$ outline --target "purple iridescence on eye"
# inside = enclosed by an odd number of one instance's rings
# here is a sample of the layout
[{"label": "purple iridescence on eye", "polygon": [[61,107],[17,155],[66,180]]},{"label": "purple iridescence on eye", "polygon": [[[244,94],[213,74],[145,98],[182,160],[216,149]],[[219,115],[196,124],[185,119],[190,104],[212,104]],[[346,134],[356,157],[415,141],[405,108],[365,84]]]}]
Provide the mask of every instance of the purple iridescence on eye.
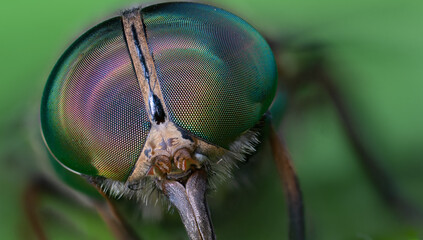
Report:
[{"label": "purple iridescence on eye", "polygon": [[124,181],[128,177],[140,155],[151,126],[149,122],[141,92],[133,67],[123,34],[122,26],[120,18],[114,18],[103,23],[92,29],[78,39],[64,54],[55,67],[49,79],[44,93],[42,105],[42,127],[45,139],[50,150],[57,160],[70,169],[78,173],[95,176],[101,176],[112,179]]}]

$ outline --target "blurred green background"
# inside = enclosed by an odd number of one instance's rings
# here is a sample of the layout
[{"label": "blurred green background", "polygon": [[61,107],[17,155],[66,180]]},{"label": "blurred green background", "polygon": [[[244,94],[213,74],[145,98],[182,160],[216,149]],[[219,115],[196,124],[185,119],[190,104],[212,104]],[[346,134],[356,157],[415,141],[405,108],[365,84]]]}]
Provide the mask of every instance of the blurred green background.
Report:
[{"label": "blurred green background", "polygon": [[[235,13],[248,21],[262,33],[275,39],[293,35],[297,44],[321,43],[326,45],[324,54],[328,62],[328,68],[334,76],[364,140],[393,176],[404,195],[423,209],[423,111],[422,107],[423,99],[423,1],[381,1],[367,0],[351,1],[237,0],[225,1],[207,1]],[[137,1],[103,0],[99,1],[75,0],[71,1],[3,1],[0,22],[2,33],[0,48],[0,189],[0,239],[34,239],[22,207],[22,193],[31,176],[43,169],[38,162],[46,157],[39,136],[38,108],[45,81],[54,64],[63,52],[79,35],[99,22],[119,13],[119,10],[141,3]],[[292,99],[288,106],[281,129],[296,165],[304,194],[309,239],[423,239],[423,226],[399,217],[382,201],[357,162],[357,156],[348,142],[332,104],[324,94],[313,104],[304,104],[308,96],[322,91],[314,89]],[[235,180],[222,187],[227,194],[212,193],[210,197],[211,210],[218,239],[287,239],[287,222],[281,187],[270,157],[266,153],[269,149],[265,145],[250,166],[242,166]],[[42,198],[48,236],[52,239],[111,239],[110,233],[95,212],[54,196]],[[132,216],[133,224],[138,226],[145,239],[185,239],[177,214],[166,214],[163,221],[144,220],[139,216]]]}]

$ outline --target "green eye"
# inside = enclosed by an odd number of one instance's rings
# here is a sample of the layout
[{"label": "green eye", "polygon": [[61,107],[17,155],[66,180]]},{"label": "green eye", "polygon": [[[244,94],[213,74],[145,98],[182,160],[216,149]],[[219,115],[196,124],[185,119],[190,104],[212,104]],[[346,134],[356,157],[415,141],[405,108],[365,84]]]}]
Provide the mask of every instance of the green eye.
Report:
[{"label": "green eye", "polygon": [[41,109],[42,128],[45,140],[50,150],[57,160],[69,169],[77,173],[94,176],[99,176],[122,181],[126,180],[140,154],[150,127],[144,104],[123,34],[121,18],[113,18],[96,26],[80,37],[63,55],[54,68],[49,78],[44,92]]},{"label": "green eye", "polygon": [[[258,32],[243,20],[223,10],[206,5],[191,3],[165,3],[151,6],[140,10],[142,20],[144,25],[146,41],[155,66],[159,86],[161,90],[168,120],[192,135],[220,147],[226,148],[247,130],[254,126],[267,110],[275,94],[277,73],[273,55],[268,45]],[[135,46],[140,47],[138,38],[128,38],[125,34],[122,18],[116,17],[102,23],[82,35],[63,55],[54,68],[48,80],[43,97],[41,109],[42,128],[45,140],[51,152],[60,163],[76,173],[93,176],[98,176],[126,182],[140,156],[153,123],[143,88],[138,77],[128,42],[136,42]],[[141,64],[144,60],[140,49],[137,49]],[[148,69],[144,69],[144,75],[148,78]],[[132,32],[137,29],[132,24]],[[157,110],[163,111],[161,104]]]},{"label": "green eye", "polygon": [[277,81],[277,74],[274,57],[269,46],[259,33],[247,23],[238,17],[225,11],[211,6],[192,3],[168,3],[155,5],[141,10],[145,26],[148,46],[153,57],[164,100],[169,112],[169,117],[172,122],[196,136],[213,144],[226,148],[243,133],[255,125],[267,110],[274,97]]},{"label": "green eye", "polygon": [[[248,130],[254,127],[268,110],[276,92],[277,74],[275,60],[270,48],[261,35],[250,25],[238,17],[221,9],[197,3],[164,3],[122,12],[122,16],[109,19],[86,32],[67,49],[55,66],[46,84],[41,105],[41,122],[44,139],[54,159],[56,167],[60,164],[69,170],[88,179],[103,196],[106,188],[109,194],[144,199],[159,197],[151,192],[159,191],[177,208],[190,239],[215,239],[205,197],[209,180],[228,177],[231,169],[247,152],[251,151],[257,142],[256,133]],[[88,186],[57,170],[63,180],[83,192],[97,197]]]}]

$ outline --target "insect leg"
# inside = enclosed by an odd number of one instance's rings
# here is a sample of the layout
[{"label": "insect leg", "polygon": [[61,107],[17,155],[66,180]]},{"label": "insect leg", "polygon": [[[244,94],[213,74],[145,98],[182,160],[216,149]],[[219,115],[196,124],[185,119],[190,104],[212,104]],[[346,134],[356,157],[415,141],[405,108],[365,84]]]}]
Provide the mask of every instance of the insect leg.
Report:
[{"label": "insect leg", "polygon": [[346,134],[351,144],[354,148],[358,156],[361,165],[375,187],[379,193],[386,202],[389,205],[400,215],[408,219],[414,219],[423,222],[423,212],[403,195],[397,186],[391,175],[386,170],[381,163],[381,161],[369,150],[360,137],[360,132],[353,120],[339,91],[333,83],[330,76],[324,72],[318,73],[320,83],[325,89],[331,98],[335,108],[337,111],[343,125]]},{"label": "insect leg", "polygon": [[[286,87],[288,92],[293,95],[306,84],[319,84],[329,97],[340,119],[346,134],[358,157],[360,164],[368,176],[371,182],[382,198],[396,213],[405,218],[416,220],[420,223],[423,222],[423,212],[414,204],[407,199],[400,190],[391,176],[382,164],[381,159],[377,158],[367,146],[360,135],[360,130],[352,115],[347,103],[343,97],[328,69],[324,51],[326,46],[321,44],[312,44],[309,46],[303,46],[292,50],[299,55],[306,56],[306,60],[301,60],[304,62],[296,64],[301,68],[296,70],[296,74],[289,76],[284,76],[286,81],[280,83]],[[271,46],[274,51],[276,56],[284,53],[280,43],[270,40]],[[283,73],[287,72],[282,63],[278,60],[278,72]]]},{"label": "insect leg", "polygon": [[135,240],[139,239],[134,232],[119,213],[111,200],[105,196],[103,191],[99,192],[105,197],[105,201],[92,198],[83,195],[75,191],[66,188],[66,186],[60,186],[52,180],[42,176],[35,176],[30,182],[23,194],[23,198],[24,210],[29,220],[30,225],[34,231],[37,238],[41,240],[47,239],[47,235],[41,221],[41,217],[37,210],[40,209],[40,198],[45,194],[50,194],[64,196],[69,199],[83,205],[96,209],[100,216],[110,229],[116,238],[122,240]]},{"label": "insect leg", "polygon": [[289,211],[290,225],[290,240],[301,240],[305,239],[305,235],[304,212],[303,206],[302,195],[298,179],[293,166],[292,161],[290,157],[286,148],[279,138],[272,125],[270,125],[270,129],[269,138],[273,155],[282,183],[284,187],[285,194]]},{"label": "insect leg", "polygon": [[43,240],[47,239],[38,214],[37,209],[39,209],[39,201],[40,195],[45,191],[49,191],[51,188],[51,184],[43,178],[34,178],[26,188],[23,194],[24,211],[28,218],[31,226],[35,233],[35,234],[39,240]]},{"label": "insect leg", "polygon": [[105,201],[92,200],[92,202],[95,208],[103,220],[111,230],[116,238],[120,240],[136,240],[140,239],[130,225],[126,221],[119,212],[112,200],[107,195],[96,183],[92,182],[92,184],[103,197]]}]

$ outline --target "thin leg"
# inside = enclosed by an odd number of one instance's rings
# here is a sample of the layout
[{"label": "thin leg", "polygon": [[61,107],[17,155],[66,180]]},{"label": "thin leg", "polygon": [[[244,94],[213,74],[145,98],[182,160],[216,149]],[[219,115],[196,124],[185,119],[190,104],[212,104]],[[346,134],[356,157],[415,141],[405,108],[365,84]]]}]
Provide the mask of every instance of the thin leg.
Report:
[{"label": "thin leg", "polygon": [[393,180],[393,179],[383,167],[380,163],[381,161],[372,154],[360,138],[359,130],[357,128],[356,124],[354,124],[346,105],[338,90],[331,80],[330,76],[324,73],[319,73],[321,83],[324,87],[331,98],[334,105],[337,111],[349,140],[354,148],[359,158],[360,163],[378,192],[387,203],[401,215],[407,218],[423,221],[423,214],[420,209],[403,196]]},{"label": "thin leg", "polygon": [[279,175],[283,185],[289,211],[290,229],[290,240],[305,240],[305,233],[304,214],[302,196],[298,179],[295,172],[291,159],[284,145],[279,138],[272,125],[270,128],[270,132],[269,137],[272,151]]},{"label": "thin leg", "polygon": [[29,184],[25,190],[23,195],[23,199],[24,209],[30,224],[35,233],[37,239],[42,240],[47,240],[46,235],[41,223],[38,212],[39,206],[39,200],[40,196],[44,191],[49,189],[50,184],[42,178],[36,178]]},{"label": "thin leg", "polygon": [[93,204],[99,214],[103,220],[111,230],[116,238],[120,240],[138,240],[140,239],[132,228],[121,215],[113,202],[96,183],[91,183],[103,197],[106,201],[97,201],[93,200]]},{"label": "thin leg", "polygon": [[[325,66],[324,45],[311,45],[299,50],[299,53],[308,56],[307,60],[302,63],[302,69],[294,76],[287,76],[283,84],[292,95],[305,84],[314,83],[320,84],[327,93],[331,99],[342,123],[346,134],[358,157],[359,162],[377,191],[384,201],[400,215],[408,219],[413,219],[423,223],[423,213],[416,205],[412,203],[403,195],[390,174],[384,168],[381,160],[376,157],[364,143],[360,136],[360,130],[354,122],[351,114],[340,92],[336,87],[331,76]],[[276,54],[282,52],[281,44],[271,40],[271,45]],[[281,62],[278,62],[278,71],[283,74],[285,69]]]},{"label": "thin leg", "polygon": [[40,208],[40,204],[39,200],[42,195],[47,194],[52,194],[64,196],[83,205],[87,205],[93,208],[95,208],[103,220],[111,230],[116,238],[122,240],[135,240],[139,239],[134,233],[132,229],[124,220],[118,212],[116,208],[109,198],[105,195],[103,191],[99,192],[104,196],[105,201],[101,201],[88,198],[83,198],[76,192],[64,190],[48,179],[44,177],[35,177],[31,182],[24,192],[23,197],[24,208],[30,224],[34,231],[37,238],[41,240],[46,240],[47,238],[46,234],[42,225],[38,211]]}]

